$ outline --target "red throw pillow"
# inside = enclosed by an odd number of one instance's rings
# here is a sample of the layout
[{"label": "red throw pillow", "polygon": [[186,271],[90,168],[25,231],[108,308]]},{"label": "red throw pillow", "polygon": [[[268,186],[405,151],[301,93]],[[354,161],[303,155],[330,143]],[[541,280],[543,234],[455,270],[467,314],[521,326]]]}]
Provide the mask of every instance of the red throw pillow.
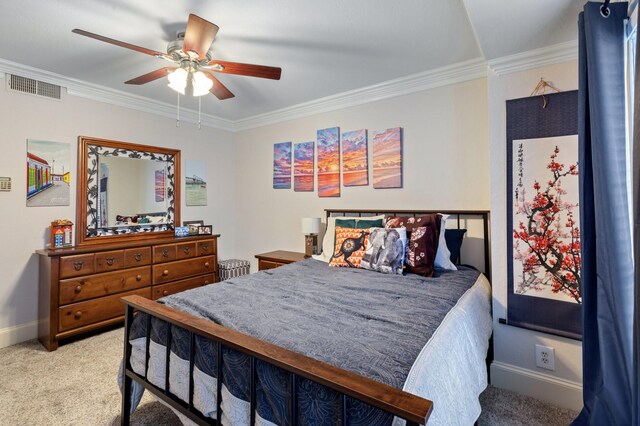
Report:
[{"label": "red throw pillow", "polygon": [[385,228],[407,227],[407,232],[408,246],[405,260],[411,272],[424,276],[432,276],[434,269],[434,261],[437,253],[441,221],[441,215],[437,214],[419,216],[402,216],[388,217],[386,221]]},{"label": "red throw pillow", "polygon": [[336,267],[352,267],[359,268],[363,257],[369,242],[369,229],[344,228],[336,225],[335,239],[336,243],[334,253],[330,261],[329,266]]}]

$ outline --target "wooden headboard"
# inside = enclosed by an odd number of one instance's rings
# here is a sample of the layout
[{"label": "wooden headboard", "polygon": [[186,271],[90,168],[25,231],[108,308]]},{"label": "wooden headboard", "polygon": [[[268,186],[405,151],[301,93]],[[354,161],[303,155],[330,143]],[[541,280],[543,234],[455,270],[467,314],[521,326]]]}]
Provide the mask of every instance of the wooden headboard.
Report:
[{"label": "wooden headboard", "polygon": [[382,215],[393,216],[415,216],[440,213],[441,214],[449,215],[448,223],[452,222],[456,224],[456,229],[462,229],[462,221],[468,219],[477,219],[482,220],[483,228],[483,251],[484,273],[488,280],[491,281],[491,270],[489,228],[490,214],[489,210],[413,210],[365,209],[325,209],[327,224],[329,217],[350,216],[362,217]]}]

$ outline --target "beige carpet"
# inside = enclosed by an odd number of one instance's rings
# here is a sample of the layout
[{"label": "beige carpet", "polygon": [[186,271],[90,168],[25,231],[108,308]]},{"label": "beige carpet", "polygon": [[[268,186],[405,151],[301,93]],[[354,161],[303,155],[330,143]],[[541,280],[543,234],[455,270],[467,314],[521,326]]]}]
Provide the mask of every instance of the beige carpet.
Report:
[{"label": "beige carpet", "polygon": [[[123,351],[123,330],[119,328],[104,333],[61,346],[57,351],[49,353],[36,340],[6,348],[0,349],[0,425],[118,425],[121,400],[116,378]],[[478,422],[480,426],[489,425],[568,425],[577,413],[558,408],[521,395],[490,387],[481,396],[483,412]],[[179,420],[169,409],[157,402],[146,393],[139,407],[132,417],[132,425],[180,425]]]}]

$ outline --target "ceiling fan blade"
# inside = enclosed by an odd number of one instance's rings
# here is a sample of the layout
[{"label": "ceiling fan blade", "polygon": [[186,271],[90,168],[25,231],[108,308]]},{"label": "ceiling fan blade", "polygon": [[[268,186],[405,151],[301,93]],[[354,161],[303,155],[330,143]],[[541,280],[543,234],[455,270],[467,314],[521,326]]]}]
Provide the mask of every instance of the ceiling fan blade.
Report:
[{"label": "ceiling fan blade", "polygon": [[198,55],[196,59],[204,59],[206,54],[210,47],[219,29],[218,26],[194,14],[190,14],[185,33],[185,35],[182,49],[185,53],[194,52]]},{"label": "ceiling fan blade", "polygon": [[132,50],[149,55],[154,56],[164,56],[165,54],[160,52],[149,49],[124,42],[113,39],[93,33],[79,29],[73,29],[72,32],[81,35],[95,39],[101,41]]},{"label": "ceiling fan blade", "polygon": [[218,99],[223,100],[231,98],[235,96],[234,94],[215,77],[208,72],[202,72],[214,83],[210,90],[210,92],[214,94]]},{"label": "ceiling fan blade", "polygon": [[218,64],[222,66],[222,70],[211,69],[213,70],[211,71],[255,77],[279,80],[281,76],[281,68],[250,64],[246,64],[226,61],[213,60],[208,63],[208,65],[214,65]]},{"label": "ceiling fan blade", "polygon": [[163,68],[159,69],[132,79],[125,82],[125,84],[141,85],[158,79],[164,77],[168,75],[170,71],[174,70],[176,68],[168,67]]}]

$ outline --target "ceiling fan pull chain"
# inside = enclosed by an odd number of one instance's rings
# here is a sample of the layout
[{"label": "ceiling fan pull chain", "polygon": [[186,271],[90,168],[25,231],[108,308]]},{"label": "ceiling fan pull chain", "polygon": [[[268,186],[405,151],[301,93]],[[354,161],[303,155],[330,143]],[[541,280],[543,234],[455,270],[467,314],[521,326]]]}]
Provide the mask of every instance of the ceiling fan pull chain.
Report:
[{"label": "ceiling fan pull chain", "polygon": [[177,104],[177,118],[176,127],[180,127],[180,93],[177,94],[178,99]]},{"label": "ceiling fan pull chain", "polygon": [[201,127],[201,101],[202,97],[198,97],[199,104],[198,115],[198,128],[200,131]]}]

